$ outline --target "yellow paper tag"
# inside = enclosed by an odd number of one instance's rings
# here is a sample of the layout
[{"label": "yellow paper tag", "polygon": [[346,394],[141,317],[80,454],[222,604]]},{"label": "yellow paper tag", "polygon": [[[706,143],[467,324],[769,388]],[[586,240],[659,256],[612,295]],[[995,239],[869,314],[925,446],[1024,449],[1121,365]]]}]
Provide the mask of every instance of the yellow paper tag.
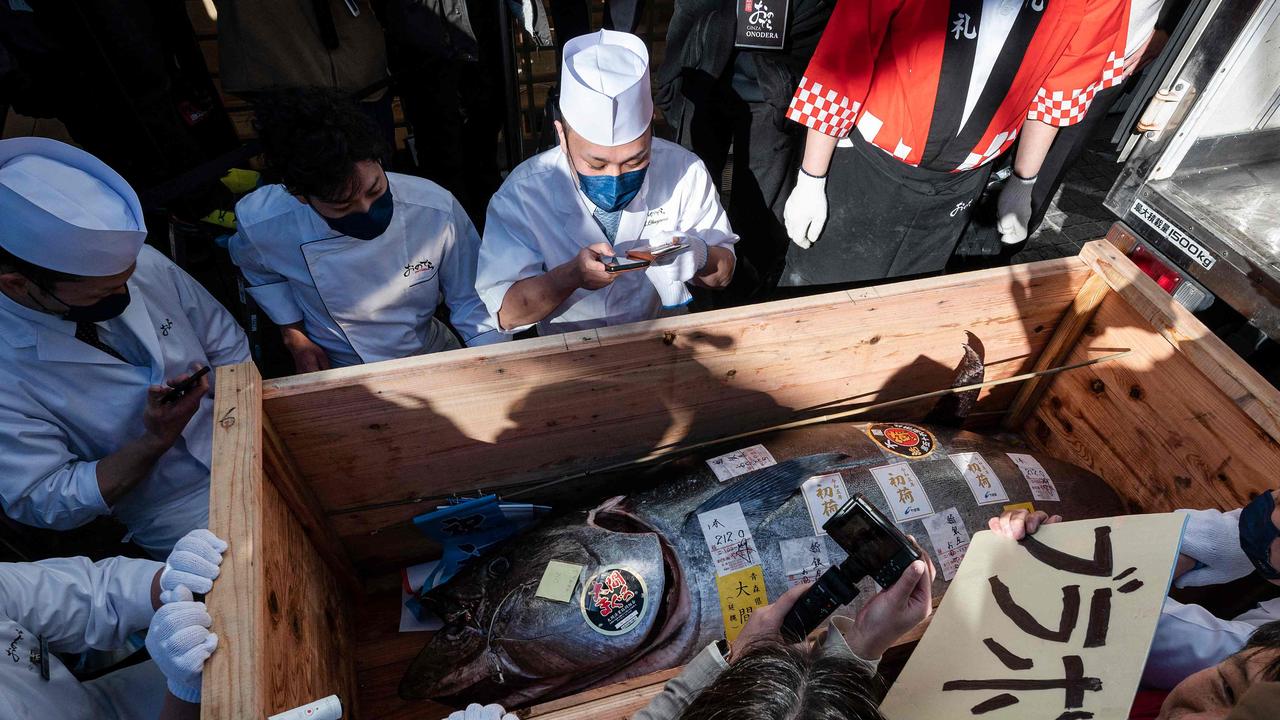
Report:
[{"label": "yellow paper tag", "polygon": [[1003,506],[1003,511],[1008,512],[1013,510],[1024,509],[1030,512],[1035,512],[1035,508],[1031,502],[1024,502],[1020,503],[1010,504]]},{"label": "yellow paper tag", "polygon": [[577,585],[583,566],[575,564],[553,560],[548,563],[535,594],[538,597],[560,602],[569,602]]},{"label": "yellow paper tag", "polygon": [[726,637],[731,643],[736,639],[754,611],[769,604],[762,568],[758,564],[717,578],[717,588],[720,599]]}]

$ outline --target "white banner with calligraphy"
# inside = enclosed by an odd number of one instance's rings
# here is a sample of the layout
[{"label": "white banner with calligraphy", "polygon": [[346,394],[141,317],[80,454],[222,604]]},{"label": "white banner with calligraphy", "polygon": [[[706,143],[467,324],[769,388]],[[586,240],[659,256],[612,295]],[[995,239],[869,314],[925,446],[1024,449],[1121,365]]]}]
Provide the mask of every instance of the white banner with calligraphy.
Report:
[{"label": "white banner with calligraphy", "polygon": [[1170,513],[1078,521],[1042,526],[1034,536],[1017,543],[985,530],[974,535],[963,561],[929,627],[879,709],[888,720],[954,719],[1021,720],[1028,718],[1127,718],[1171,579],[1185,515]]}]

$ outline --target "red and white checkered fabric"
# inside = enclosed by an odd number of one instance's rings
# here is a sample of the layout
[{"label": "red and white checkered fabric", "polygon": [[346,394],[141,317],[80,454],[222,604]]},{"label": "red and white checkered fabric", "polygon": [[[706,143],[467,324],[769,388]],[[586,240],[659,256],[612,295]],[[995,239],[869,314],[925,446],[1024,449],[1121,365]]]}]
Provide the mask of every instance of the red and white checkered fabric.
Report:
[{"label": "red and white checkered fabric", "polygon": [[787,114],[788,118],[827,135],[840,138],[846,136],[853,127],[861,103],[852,100],[833,89],[823,87],[822,84],[810,81],[807,77],[802,77],[798,88],[791,101]]},{"label": "red and white checkered fabric", "polygon": [[982,154],[970,153],[964,162],[952,172],[957,172],[971,170],[989,162],[1002,154],[1012,145],[1019,131],[1015,129],[1009,132],[1003,132],[997,135]]},{"label": "red and white checkered fabric", "polygon": [[1068,95],[1062,91],[1055,91],[1051,93],[1042,87],[1038,91],[1027,116],[1027,120],[1038,120],[1050,125],[1061,127],[1073,125],[1083,119],[1096,93],[1103,89],[1117,85],[1124,80],[1124,59],[1113,52],[1108,56],[1101,78],[1082,90],[1074,90]]}]

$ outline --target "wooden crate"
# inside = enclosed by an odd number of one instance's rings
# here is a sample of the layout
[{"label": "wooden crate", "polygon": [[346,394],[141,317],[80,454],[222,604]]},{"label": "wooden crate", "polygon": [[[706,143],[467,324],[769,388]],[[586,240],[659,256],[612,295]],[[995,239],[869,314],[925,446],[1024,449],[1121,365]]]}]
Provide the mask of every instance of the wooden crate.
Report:
[{"label": "wooden crate", "polygon": [[[231,542],[221,577],[207,599],[222,643],[205,669],[203,717],[258,718],[332,693],[341,696],[351,718],[439,718],[446,708],[400,701],[394,691],[406,664],[426,642],[423,633],[398,633],[397,568],[429,558],[438,550],[403,525],[438,497],[533,482],[640,456],[658,446],[726,436],[790,420],[797,411],[838,400],[866,402],[904,397],[946,386],[969,332],[985,345],[988,380],[1130,349],[1125,357],[1033,382],[984,390],[973,417],[1023,433],[1037,448],[1100,473],[1136,511],[1162,511],[1180,507],[1236,507],[1272,482],[1280,460],[1280,395],[1110,244],[1097,240],[1075,257],[388,362],[263,382],[251,364],[218,368],[210,528]],[[624,718],[659,690],[670,672],[536,706],[530,715],[543,718]],[[902,407],[898,417],[916,417],[921,408]]]}]

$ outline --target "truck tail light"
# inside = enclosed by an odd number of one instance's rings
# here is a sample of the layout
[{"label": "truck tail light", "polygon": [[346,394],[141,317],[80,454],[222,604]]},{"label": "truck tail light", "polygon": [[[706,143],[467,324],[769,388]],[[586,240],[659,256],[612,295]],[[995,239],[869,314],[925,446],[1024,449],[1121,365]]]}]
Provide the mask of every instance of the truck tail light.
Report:
[{"label": "truck tail light", "polygon": [[1213,302],[1214,298],[1210,293],[1193,280],[1185,275],[1171,262],[1139,240],[1128,254],[1136,266],[1155,281],[1159,286],[1190,311],[1197,312],[1207,309]]}]

